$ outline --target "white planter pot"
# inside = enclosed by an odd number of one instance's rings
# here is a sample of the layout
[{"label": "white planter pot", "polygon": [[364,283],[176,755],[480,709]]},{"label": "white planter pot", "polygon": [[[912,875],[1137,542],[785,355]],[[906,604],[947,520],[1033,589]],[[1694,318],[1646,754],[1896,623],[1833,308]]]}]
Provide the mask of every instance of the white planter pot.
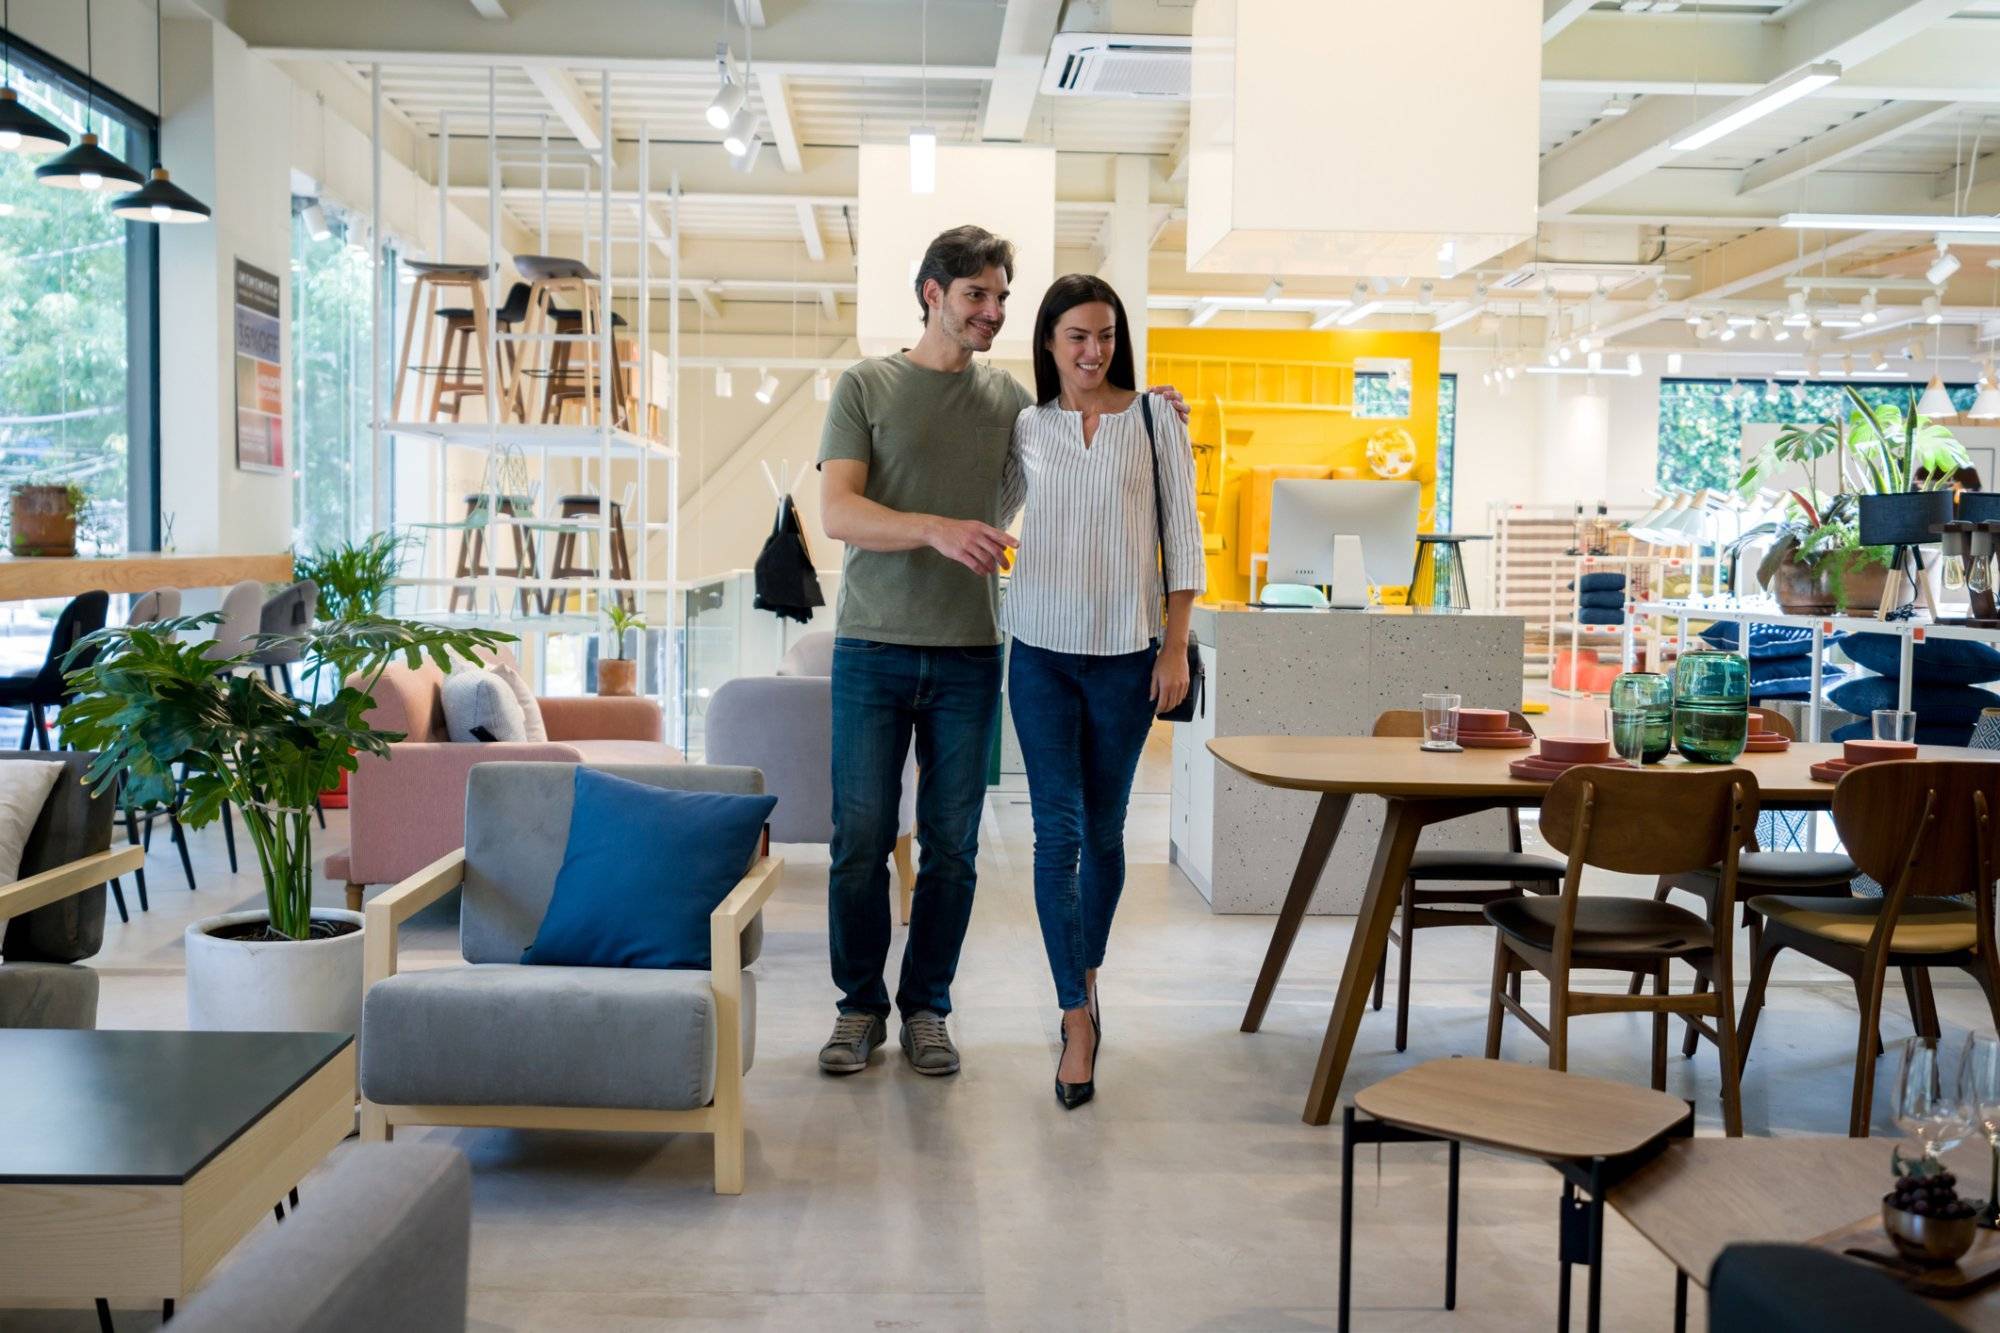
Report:
[{"label": "white planter pot", "polygon": [[[215,915],[187,926],[185,936],[189,1028],[196,1030],[358,1032],[361,1017],[364,937],[360,930],[330,939],[299,941],[247,941],[216,938],[210,930],[240,922],[269,920],[266,911],[254,910]],[[315,908],[314,918],[363,923],[360,912]]]}]

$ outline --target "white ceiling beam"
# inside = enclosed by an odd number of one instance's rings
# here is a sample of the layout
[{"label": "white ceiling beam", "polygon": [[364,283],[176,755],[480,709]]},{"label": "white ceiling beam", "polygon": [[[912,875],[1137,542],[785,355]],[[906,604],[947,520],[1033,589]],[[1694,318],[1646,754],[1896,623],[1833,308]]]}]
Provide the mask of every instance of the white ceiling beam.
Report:
[{"label": "white ceiling beam", "polygon": [[1607,340],[1661,321],[1684,319],[1691,308],[1705,308],[1711,303],[1770,284],[1810,266],[1831,262],[1847,255],[1879,244],[1879,236],[1864,234],[1851,236],[1824,246],[1772,261],[1771,257],[1796,244],[1796,238],[1774,230],[1756,233],[1711,250],[1701,268],[1731,274],[1686,298],[1655,307],[1650,305],[1634,315],[1600,326],[1597,337]]},{"label": "white ceiling beam", "polygon": [[716,297],[712,288],[705,283],[686,284],[690,295],[695,299],[706,317],[710,319],[721,319],[723,315],[723,307]]},{"label": "white ceiling beam", "polygon": [[[1768,227],[1793,206],[1786,196],[1767,193],[1741,194],[1742,171],[1728,168],[1695,168],[1669,164],[1595,198],[1588,206],[1560,216],[1543,211],[1544,222],[1560,217],[1577,222],[1632,222],[1650,225]],[[1812,176],[1812,207],[1819,211],[1886,213],[1934,213],[1939,210],[1929,196],[1929,177],[1917,174],[1832,170]]]},{"label": "white ceiling beam", "polygon": [[830,286],[824,286],[819,289],[818,298],[822,313],[829,319],[837,319],[839,314],[838,299],[834,288]]},{"label": "white ceiling beam", "polygon": [[1955,105],[1949,102],[1903,101],[1880,106],[1758,163],[1744,172],[1738,193],[1745,194],[1787,186],[1857,155],[1883,146],[1899,137],[1930,124],[1952,113]]},{"label": "white ceiling beam", "polygon": [[1184,130],[1169,155],[1166,174],[1169,181],[1178,186],[1184,187],[1187,179],[1191,131],[1191,126]]},{"label": "white ceiling beam", "polygon": [[1817,0],[1789,14],[1779,25],[1774,76],[1813,62],[1831,60],[1848,67],[1856,66],[1899,45],[1964,8],[1963,0]]},{"label": "white ceiling beam", "polygon": [[1050,45],[1057,32],[1062,8],[1061,0],[1010,0],[1006,7],[988,91],[982,126],[983,140],[1017,142],[1024,137],[1035,104]]},{"label": "white ceiling beam", "polygon": [[500,0],[470,0],[472,7],[482,20],[504,22],[508,20],[509,16]]},{"label": "white ceiling beam", "polygon": [[524,72],[577,142],[588,151],[597,152],[602,146],[598,113],[585,96],[581,87],[567,69],[551,65],[526,65]]},{"label": "white ceiling beam", "polygon": [[815,262],[823,261],[826,256],[823,238],[820,231],[814,206],[806,201],[795,204],[800,227],[808,257]]},{"label": "white ceiling beam", "polygon": [[1543,43],[1551,42],[1592,8],[1593,0],[1544,0],[1544,16],[1542,28]]},{"label": "white ceiling beam", "polygon": [[800,146],[793,118],[784,74],[759,68],[755,75],[762,103],[772,130],[773,142],[784,170],[789,173],[800,173],[803,169]]},{"label": "white ceiling beam", "polygon": [[1573,213],[1584,205],[1667,164],[1674,155],[1668,144],[1677,133],[1728,105],[1732,99],[1711,96],[1689,97],[1660,95],[1640,98],[1624,116],[1604,119],[1542,158],[1540,170],[1540,205],[1543,216]]}]

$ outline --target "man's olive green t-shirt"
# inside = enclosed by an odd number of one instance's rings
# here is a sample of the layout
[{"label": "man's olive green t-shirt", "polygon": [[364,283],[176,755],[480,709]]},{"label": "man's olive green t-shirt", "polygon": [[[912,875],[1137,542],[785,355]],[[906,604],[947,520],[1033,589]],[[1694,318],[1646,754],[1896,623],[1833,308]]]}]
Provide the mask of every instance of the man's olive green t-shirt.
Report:
[{"label": "man's olive green t-shirt", "polygon": [[[862,361],[843,374],[832,395],[818,461],[849,459],[868,464],[865,497],[892,510],[1001,524],[1002,475],[1016,418],[1031,402],[1029,393],[1007,372],[976,362],[964,372],[932,371],[899,354]],[[836,621],[839,636],[903,645],[950,647],[989,646],[999,643],[996,577],[979,575],[932,549],[877,553],[847,546]]]}]

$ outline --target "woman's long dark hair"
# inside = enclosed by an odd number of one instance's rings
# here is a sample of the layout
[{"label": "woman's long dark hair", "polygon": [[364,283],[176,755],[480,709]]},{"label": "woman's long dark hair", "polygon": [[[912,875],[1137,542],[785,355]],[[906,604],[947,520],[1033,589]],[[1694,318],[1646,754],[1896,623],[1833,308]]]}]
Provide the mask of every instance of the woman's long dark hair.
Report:
[{"label": "woman's long dark hair", "polygon": [[1099,277],[1086,274],[1070,274],[1057,278],[1047,289],[1037,313],[1033,336],[1033,358],[1036,402],[1045,404],[1059,397],[1061,383],[1054,355],[1048,348],[1057,322],[1064,313],[1084,303],[1106,303],[1115,311],[1116,339],[1106,379],[1113,387],[1136,390],[1136,378],[1126,310],[1114,289]]}]

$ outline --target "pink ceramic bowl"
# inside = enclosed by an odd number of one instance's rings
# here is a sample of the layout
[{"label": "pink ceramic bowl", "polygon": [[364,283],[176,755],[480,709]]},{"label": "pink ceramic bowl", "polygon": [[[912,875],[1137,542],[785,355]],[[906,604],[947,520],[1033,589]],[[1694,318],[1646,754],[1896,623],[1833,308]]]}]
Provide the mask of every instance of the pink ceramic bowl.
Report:
[{"label": "pink ceramic bowl", "polygon": [[1845,741],[1843,749],[1843,758],[1851,765],[1860,765],[1888,760],[1915,759],[1919,748],[1913,743],[1862,739]]},{"label": "pink ceramic bowl", "polygon": [[1508,713],[1503,710],[1468,708],[1460,708],[1457,713],[1460,732],[1488,732],[1505,730],[1508,726]]},{"label": "pink ceramic bowl", "polygon": [[1539,757],[1547,761],[1562,763],[1601,763],[1611,757],[1611,742],[1603,738],[1581,737],[1544,737],[1540,740]]}]

